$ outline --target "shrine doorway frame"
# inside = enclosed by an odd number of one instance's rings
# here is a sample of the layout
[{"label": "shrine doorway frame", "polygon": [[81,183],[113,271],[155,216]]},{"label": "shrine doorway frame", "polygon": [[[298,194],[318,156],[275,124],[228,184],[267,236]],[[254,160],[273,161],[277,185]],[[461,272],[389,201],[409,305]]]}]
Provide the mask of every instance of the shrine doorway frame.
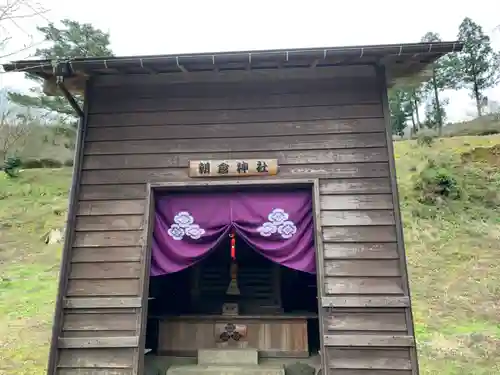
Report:
[{"label": "shrine doorway frame", "polygon": [[[145,353],[146,330],[148,311],[149,288],[152,247],[152,237],[154,225],[155,203],[155,194],[162,192],[177,192],[214,191],[230,191],[235,188],[253,190],[261,188],[266,190],[270,188],[288,190],[295,188],[310,189],[312,198],[312,204],[314,239],[316,262],[318,316],[320,340],[320,350],[324,354],[324,344],[323,309],[320,301],[324,295],[324,258],[320,219],[320,187],[318,178],[278,179],[280,178],[266,179],[252,178],[248,177],[240,180],[222,180],[170,182],[147,183],[146,202],[140,244],[142,251],[140,288],[141,298],[141,315],[138,328],[139,338],[138,353]],[[138,354],[138,373],[142,374],[144,370],[144,355]],[[321,367],[326,369],[325,356],[321,354]]]}]

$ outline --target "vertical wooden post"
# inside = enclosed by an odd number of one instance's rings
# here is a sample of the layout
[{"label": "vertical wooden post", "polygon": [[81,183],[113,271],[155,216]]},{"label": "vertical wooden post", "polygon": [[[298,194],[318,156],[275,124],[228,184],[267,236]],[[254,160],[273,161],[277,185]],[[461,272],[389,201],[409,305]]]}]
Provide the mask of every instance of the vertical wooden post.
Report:
[{"label": "vertical wooden post", "polygon": [[83,160],[83,152],[87,129],[89,102],[91,90],[91,80],[89,80],[86,86],[84,96],[84,104],[83,115],[79,120],[75,151],[73,165],[72,179],[69,196],[69,202],[63,248],[61,257],[58,289],[52,327],[52,332],[47,371],[47,375],[55,375],[57,371],[58,355],[58,341],[61,330],[64,310],[64,300],[66,293],[70,269],[72,245],[73,245],[80,186],[80,182]]},{"label": "vertical wooden post", "polygon": [[136,354],[137,356],[134,366],[133,373],[135,375],[142,375],[144,372],[144,355],[147,329],[146,329],[148,314],[149,286],[150,278],[150,272],[152,245],[152,235],[154,224],[154,216],[155,212],[154,197],[155,192],[148,183],[146,201],[141,239],[141,245],[142,249],[141,254],[141,285],[140,292],[141,303],[139,324],[137,328],[137,333],[139,337],[139,343]]},{"label": "vertical wooden post", "polygon": [[324,309],[322,306],[322,298],[325,297],[324,258],[324,253],[323,240],[321,228],[321,215],[319,179],[315,179],[312,186],[313,215],[315,247],[316,264],[317,286],[318,320],[320,341],[321,361],[322,374],[327,375],[329,370],[326,358],[326,348],[324,342]]},{"label": "vertical wooden post", "polygon": [[[385,68],[385,66],[377,65],[377,75],[378,89],[380,93],[383,107],[383,111],[386,128],[386,135],[389,160],[390,178],[394,213],[396,230],[397,247],[399,256],[403,290],[405,294],[409,299],[408,307],[405,308],[406,321],[408,329],[408,334],[415,338],[415,333],[413,320],[412,307],[406,256],[403,227],[399,199],[395,161],[392,134],[392,129],[388,99]],[[410,357],[412,368],[412,375],[419,375],[418,359],[416,345],[409,348],[410,352]]]}]

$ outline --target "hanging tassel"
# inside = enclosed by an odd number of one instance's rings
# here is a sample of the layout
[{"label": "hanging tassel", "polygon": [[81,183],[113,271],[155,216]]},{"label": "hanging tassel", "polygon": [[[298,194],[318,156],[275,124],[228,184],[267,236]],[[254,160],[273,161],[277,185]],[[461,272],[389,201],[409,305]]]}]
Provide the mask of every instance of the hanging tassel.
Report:
[{"label": "hanging tassel", "polygon": [[238,269],[236,261],[236,251],[235,246],[236,242],[234,233],[231,233],[230,236],[231,239],[230,244],[230,249],[231,261],[230,272],[231,280],[229,284],[228,288],[226,292],[227,295],[240,295],[240,292],[237,281],[237,275]]},{"label": "hanging tassel", "polygon": [[234,261],[236,260],[236,256],[235,245],[236,244],[235,235],[236,234],[232,233],[230,235],[231,239],[230,243],[231,249],[231,257],[232,261]]}]

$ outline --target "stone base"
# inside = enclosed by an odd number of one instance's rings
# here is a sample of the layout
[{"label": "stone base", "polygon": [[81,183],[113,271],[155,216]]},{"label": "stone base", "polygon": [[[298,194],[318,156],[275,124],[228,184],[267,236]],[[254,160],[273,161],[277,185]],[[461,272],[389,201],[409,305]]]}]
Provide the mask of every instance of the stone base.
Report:
[{"label": "stone base", "polygon": [[232,349],[204,349],[198,351],[198,365],[178,365],[170,367],[166,372],[166,375],[285,375],[285,370],[283,365],[259,365],[258,352],[256,349],[243,349],[236,348]]},{"label": "stone base", "polygon": [[258,351],[255,349],[236,349],[204,349],[198,351],[198,365],[258,365]]},{"label": "stone base", "polygon": [[283,366],[259,365],[187,365],[185,366],[175,366],[171,367],[167,370],[166,375],[285,375],[285,371]]}]

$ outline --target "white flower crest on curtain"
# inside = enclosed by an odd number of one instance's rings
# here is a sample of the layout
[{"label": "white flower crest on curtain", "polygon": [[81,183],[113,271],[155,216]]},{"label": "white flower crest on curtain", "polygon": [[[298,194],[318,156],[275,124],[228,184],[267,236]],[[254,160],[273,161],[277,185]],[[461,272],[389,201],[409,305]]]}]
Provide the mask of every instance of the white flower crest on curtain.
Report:
[{"label": "white flower crest on curtain", "polygon": [[198,239],[205,234],[205,230],[195,223],[193,216],[187,211],[181,211],[176,214],[174,218],[174,222],[167,231],[170,236],[175,240],[182,240],[186,235],[192,239]]},{"label": "white flower crest on curtain", "polygon": [[279,208],[275,208],[268,216],[269,221],[262,224],[257,230],[262,237],[268,237],[276,233],[278,233],[282,238],[287,239],[291,238],[297,231],[297,228],[294,222],[289,220],[289,215],[283,209]]}]

